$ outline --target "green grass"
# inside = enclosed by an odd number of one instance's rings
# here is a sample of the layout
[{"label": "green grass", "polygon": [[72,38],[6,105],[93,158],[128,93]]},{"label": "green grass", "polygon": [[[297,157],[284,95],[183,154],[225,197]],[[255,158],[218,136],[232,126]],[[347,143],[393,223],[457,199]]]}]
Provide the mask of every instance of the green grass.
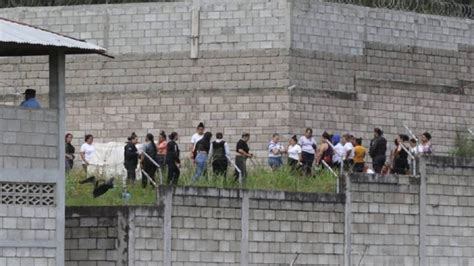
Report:
[{"label": "green grass", "polygon": [[457,131],[456,134],[455,142],[454,144],[455,148],[450,151],[450,154],[455,157],[472,158],[474,158],[474,137],[470,134]]},{"label": "green grass", "polygon": [[[274,171],[262,166],[253,166],[249,171],[247,179],[243,187],[244,189],[267,190],[272,190],[296,192],[308,192],[335,193],[336,187],[336,178],[325,170],[315,170],[314,176],[308,177],[292,172],[287,167]],[[82,171],[72,171],[67,177],[66,186],[66,206],[105,206],[128,205],[151,205],[155,204],[156,198],[156,191],[149,186],[144,190],[139,181],[134,185],[130,185],[127,189],[132,196],[127,200],[122,199],[123,185],[116,180],[114,188],[110,190],[105,194],[97,198],[92,197],[93,184],[79,184],[80,180],[84,179],[84,175]],[[207,178],[203,176],[198,182],[193,183],[191,179],[194,169],[188,161],[181,170],[181,175],[178,184],[180,186],[191,186],[221,188],[239,188],[238,182],[234,182],[233,174],[234,170],[229,167],[227,180],[225,182],[223,177],[213,177],[211,170]]]}]

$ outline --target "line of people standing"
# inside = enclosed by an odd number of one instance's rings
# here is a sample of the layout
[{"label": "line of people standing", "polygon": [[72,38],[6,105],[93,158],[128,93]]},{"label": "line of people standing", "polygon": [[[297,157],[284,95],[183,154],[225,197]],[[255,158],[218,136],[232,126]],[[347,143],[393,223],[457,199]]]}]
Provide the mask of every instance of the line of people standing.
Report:
[{"label": "line of people standing", "polygon": [[[289,139],[289,143],[286,148],[280,142],[280,137],[278,133],[273,134],[268,144],[268,165],[273,169],[279,169],[283,164],[283,155],[288,154],[288,164],[293,171],[299,171],[308,176],[312,174],[313,164],[337,167],[343,164],[354,172],[366,172],[368,167],[364,164],[367,153],[372,159],[373,172],[378,173],[392,172],[398,174],[406,174],[409,168],[408,154],[432,154],[431,135],[426,132],[421,135],[419,146],[415,139],[409,139],[407,135],[399,134],[395,140],[395,146],[389,155],[391,160],[387,161],[387,142],[381,129],[375,128],[368,152],[362,144],[362,138],[356,138],[349,134],[340,135],[336,134],[323,133],[317,144],[311,128],[307,128],[299,139],[295,134]],[[167,137],[164,131],[161,131],[156,144],[152,133],[146,134],[143,154],[139,154],[136,146],[137,142],[137,135],[132,132],[124,149],[124,165],[127,171],[127,180],[133,183],[136,179],[136,169],[139,163],[147,175],[154,180],[158,168],[155,162],[163,169],[167,168],[167,183],[177,185],[180,174],[180,150],[178,144],[178,134],[173,132]],[[215,141],[212,141],[213,134],[205,131],[204,123],[199,123],[194,134],[191,138],[192,147],[190,151],[190,156],[196,167],[192,180],[196,182],[203,176],[207,175],[207,166],[210,159],[214,176],[227,177],[228,163],[231,157],[229,145],[223,138],[223,133],[217,132]],[[235,181],[241,176],[244,180],[247,175],[246,161],[255,156],[251,152],[248,144],[250,137],[250,133],[244,133],[236,144],[235,155],[235,164],[240,171],[234,170]],[[80,155],[83,167],[86,172],[88,165],[95,152],[92,135],[85,135],[85,143],[81,146]],[[66,147],[66,170],[68,171],[73,168],[75,148],[71,143],[73,136],[69,132],[65,137]],[[149,179],[146,175],[142,175],[142,186],[146,187]]]}]

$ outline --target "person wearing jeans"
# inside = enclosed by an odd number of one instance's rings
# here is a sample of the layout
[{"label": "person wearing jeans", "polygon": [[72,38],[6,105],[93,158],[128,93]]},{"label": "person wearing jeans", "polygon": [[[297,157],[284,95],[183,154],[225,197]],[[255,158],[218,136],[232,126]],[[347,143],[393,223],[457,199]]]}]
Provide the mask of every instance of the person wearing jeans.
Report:
[{"label": "person wearing jeans", "polygon": [[279,168],[283,165],[282,158],[282,154],[284,151],[283,144],[282,146],[279,142],[280,137],[278,133],[274,133],[271,140],[268,145],[268,162],[270,167],[274,170],[275,170]]},{"label": "person wearing jeans", "polygon": [[206,132],[203,138],[197,142],[195,147],[196,157],[195,156],[196,169],[195,173],[192,178],[193,182],[194,182],[198,181],[201,176],[202,176],[206,169],[210,147],[212,135],[212,133],[208,132]]},{"label": "person wearing jeans", "polygon": [[313,163],[315,159],[315,152],[317,148],[315,140],[313,136],[312,137],[313,132],[311,128],[307,128],[305,132],[305,135],[300,138],[299,143],[302,149],[302,167],[305,174],[307,176],[311,175],[311,170]]}]

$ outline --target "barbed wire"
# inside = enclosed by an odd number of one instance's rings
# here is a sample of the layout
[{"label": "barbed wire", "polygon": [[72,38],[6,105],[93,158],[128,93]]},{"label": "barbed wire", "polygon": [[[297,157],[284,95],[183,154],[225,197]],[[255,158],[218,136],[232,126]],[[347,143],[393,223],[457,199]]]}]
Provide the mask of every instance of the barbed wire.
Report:
[{"label": "barbed wire", "polygon": [[474,15],[473,7],[472,5],[474,1],[470,0],[324,0],[328,2],[346,4],[350,4],[370,7],[391,9],[405,11],[411,11],[419,13],[466,18],[473,19]]},{"label": "barbed wire", "polygon": [[23,7],[27,6],[31,7],[38,6],[59,6],[80,5],[106,4],[136,3],[159,2],[181,2],[185,0],[0,0],[0,8]]}]

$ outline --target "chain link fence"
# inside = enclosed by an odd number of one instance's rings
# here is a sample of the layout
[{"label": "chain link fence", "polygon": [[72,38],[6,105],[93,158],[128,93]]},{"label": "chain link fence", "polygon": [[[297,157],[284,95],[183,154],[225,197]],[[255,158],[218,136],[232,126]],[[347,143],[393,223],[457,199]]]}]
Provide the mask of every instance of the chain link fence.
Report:
[{"label": "chain link fence", "polygon": [[457,17],[473,19],[474,17],[473,4],[474,6],[474,0],[324,0],[327,2],[358,5],[370,7],[391,9],[398,10],[437,15]]}]

